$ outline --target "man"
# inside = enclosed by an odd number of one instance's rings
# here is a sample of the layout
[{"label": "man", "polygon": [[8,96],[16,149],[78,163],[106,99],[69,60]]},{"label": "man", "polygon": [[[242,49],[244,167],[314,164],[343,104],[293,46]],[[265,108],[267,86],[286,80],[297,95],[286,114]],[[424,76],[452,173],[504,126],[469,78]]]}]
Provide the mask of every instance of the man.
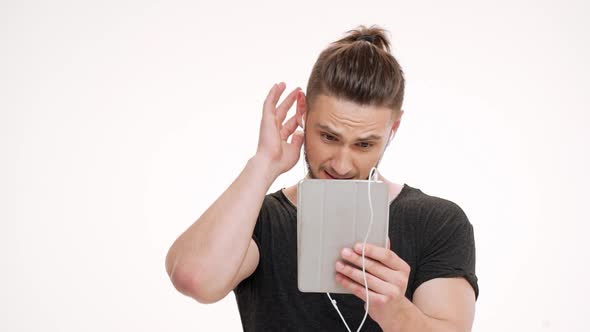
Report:
[{"label": "man", "polygon": [[[245,331],[279,331],[344,330],[344,326],[325,293],[300,293],[297,288],[296,231],[297,185],[267,194],[268,189],[279,175],[291,169],[297,163],[303,143],[309,179],[367,179],[372,167],[378,165],[389,142],[401,124],[404,87],[403,71],[389,51],[389,44],[382,28],[360,26],[322,52],[311,73],[306,95],[297,87],[277,106],[279,100],[286,87],[282,82],[273,86],[264,103],[257,151],[234,182],[172,245],[166,259],[166,269],[175,287],[182,293],[202,303],[214,303],[234,291]],[[458,204],[427,194],[406,184],[394,183],[379,175],[390,188],[390,220],[388,248],[367,245],[365,255],[370,305],[363,331],[470,331],[472,326],[478,289],[475,273],[475,246],[472,226]],[[365,290],[361,268],[360,249],[358,245],[353,248],[343,248],[342,259],[335,266],[336,280],[354,294],[332,294],[348,324],[355,331],[364,314]],[[296,114],[285,122],[286,114],[297,100]],[[298,126],[304,127],[304,132],[296,131]]]}]

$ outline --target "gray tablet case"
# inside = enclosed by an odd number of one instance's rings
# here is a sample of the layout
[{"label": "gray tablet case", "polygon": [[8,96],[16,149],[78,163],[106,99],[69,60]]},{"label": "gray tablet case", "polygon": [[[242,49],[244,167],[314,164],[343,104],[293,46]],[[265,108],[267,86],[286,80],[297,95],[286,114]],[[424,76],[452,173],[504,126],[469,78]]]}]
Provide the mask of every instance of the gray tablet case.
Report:
[{"label": "gray tablet case", "polygon": [[[341,258],[340,252],[345,247],[352,248],[355,242],[363,242],[370,222],[370,211],[368,197],[368,180],[331,180],[303,179],[298,184],[297,235],[297,259],[298,289],[302,292],[325,292],[347,294],[353,293],[337,283],[336,278],[335,262]],[[370,186],[373,211],[373,223],[367,242],[384,247],[387,245],[389,222],[389,189],[386,183],[379,181],[373,181]]]}]

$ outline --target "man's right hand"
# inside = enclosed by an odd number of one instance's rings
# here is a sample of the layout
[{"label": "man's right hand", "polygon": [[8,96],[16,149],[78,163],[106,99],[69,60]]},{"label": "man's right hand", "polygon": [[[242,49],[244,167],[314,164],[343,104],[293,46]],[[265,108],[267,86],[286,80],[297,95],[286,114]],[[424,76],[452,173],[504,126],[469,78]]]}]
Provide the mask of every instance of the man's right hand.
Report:
[{"label": "man's right hand", "polygon": [[[305,96],[299,87],[292,91],[283,101],[278,107],[276,105],[281,95],[287,86],[282,82],[272,87],[264,102],[263,109],[263,114],[260,127],[259,140],[256,155],[261,158],[270,163],[274,172],[277,177],[281,174],[288,171],[298,162],[302,145],[304,140],[303,132],[299,131],[295,131],[298,125],[297,117],[299,113],[304,114],[305,102]],[[297,104],[297,108],[303,108],[283,124],[287,113],[297,98],[298,94],[302,94],[301,98],[302,102]],[[286,142],[291,135],[292,136],[291,143]]]}]

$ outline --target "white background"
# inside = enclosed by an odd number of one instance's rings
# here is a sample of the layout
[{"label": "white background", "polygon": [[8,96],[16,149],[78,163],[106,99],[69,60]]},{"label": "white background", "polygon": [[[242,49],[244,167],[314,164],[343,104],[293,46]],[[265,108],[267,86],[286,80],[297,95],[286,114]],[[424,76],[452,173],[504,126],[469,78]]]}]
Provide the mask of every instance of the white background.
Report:
[{"label": "white background", "polygon": [[[458,203],[470,218],[476,232],[477,268],[481,291],[473,331],[587,331],[588,307],[588,198],[589,174],[588,94],[590,69],[589,6],[585,1],[489,1],[375,2],[310,1],[278,2],[148,1],[0,1],[0,331],[160,331],[241,330],[240,320],[233,293],[214,305],[203,305],[175,291],[165,272],[164,259],[170,244],[227,188],[256,150],[262,102],[274,82],[285,81],[289,91],[297,86],[305,88],[311,68],[322,49],[358,24],[376,24],[389,30],[394,53],[405,71],[407,82],[403,122],[380,167],[386,177]],[[273,183],[272,191],[295,183],[303,173],[301,163]]]}]

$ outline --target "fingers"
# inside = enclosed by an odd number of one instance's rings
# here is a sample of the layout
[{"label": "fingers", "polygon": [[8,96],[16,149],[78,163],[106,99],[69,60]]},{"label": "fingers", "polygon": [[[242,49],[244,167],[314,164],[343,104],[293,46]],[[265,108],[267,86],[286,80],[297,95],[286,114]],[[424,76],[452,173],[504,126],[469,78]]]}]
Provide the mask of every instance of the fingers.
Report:
[{"label": "fingers", "polygon": [[[364,283],[362,285],[354,281],[343,274],[337,273],[336,278],[337,282],[341,284],[345,288],[350,290],[354,295],[358,297],[365,302],[367,302],[366,291]],[[375,292],[369,287],[369,300],[373,303],[384,303],[387,299],[385,296]]]},{"label": "fingers", "polygon": [[289,110],[290,109],[297,98],[298,94],[301,89],[298,87],[289,94],[277,108],[276,111],[276,119],[278,124],[281,125],[284,120]]},{"label": "fingers", "polygon": [[294,115],[284,124],[280,131],[280,134],[281,140],[285,140],[296,130],[297,126],[297,124],[296,115]]},{"label": "fingers", "polygon": [[[363,271],[357,267],[338,261],[336,264],[336,271],[344,275],[350,279],[356,282],[364,287],[365,281],[364,283]],[[380,294],[386,294],[390,293],[393,286],[385,281],[375,276],[366,270],[365,271],[368,288],[373,291]]]},{"label": "fingers", "polygon": [[296,131],[292,136],[291,140],[291,144],[294,144],[298,151],[300,151],[304,141],[304,133],[301,131]]},{"label": "fingers", "polygon": [[278,101],[279,98],[281,93],[279,91],[281,87],[282,81],[281,83],[273,85],[264,101],[263,108],[264,113],[265,113],[269,114],[274,113],[274,107]]},{"label": "fingers", "polygon": [[[284,120],[288,111],[296,100],[300,100],[305,98],[298,98],[301,88],[298,87],[289,94],[278,107],[275,107],[282,93],[286,87],[285,82],[281,82],[272,86],[264,102],[263,119],[263,123],[270,124],[270,121],[276,122],[277,127],[280,128],[280,136],[281,140],[286,140],[294,133],[298,126],[297,117],[297,113],[292,117],[283,125],[282,123]],[[303,143],[303,135],[297,134],[292,137],[291,143],[295,143],[296,147],[301,147]],[[305,106],[298,103],[298,109]]]},{"label": "fingers", "polygon": [[[378,278],[385,281],[390,282],[394,280],[394,275],[392,275],[393,270],[384,265],[380,262],[372,259],[368,257],[367,253],[365,251],[365,270]],[[351,250],[347,248],[343,249],[341,254],[344,259],[362,270],[362,253],[358,254]]]},{"label": "fingers", "polygon": [[[368,257],[380,262],[384,265],[389,268],[397,271],[401,271],[405,273],[409,273],[410,269],[409,265],[396,254],[391,250],[368,243],[367,242],[365,250],[365,257]],[[354,251],[359,255],[362,254],[362,243],[357,243],[354,247]]]},{"label": "fingers", "polygon": [[263,121],[266,123],[270,123],[271,119],[274,122],[276,115],[276,105],[280,97],[286,86],[283,82],[273,85],[266,98],[263,105]]}]

